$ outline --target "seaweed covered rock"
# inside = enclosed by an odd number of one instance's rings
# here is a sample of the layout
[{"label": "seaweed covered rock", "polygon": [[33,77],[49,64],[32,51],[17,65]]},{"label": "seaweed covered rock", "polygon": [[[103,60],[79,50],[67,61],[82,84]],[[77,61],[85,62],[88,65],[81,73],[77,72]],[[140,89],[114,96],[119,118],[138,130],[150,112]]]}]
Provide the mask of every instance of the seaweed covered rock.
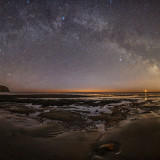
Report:
[{"label": "seaweed covered rock", "polygon": [[0,85],[0,92],[10,92],[10,90],[5,86]]}]

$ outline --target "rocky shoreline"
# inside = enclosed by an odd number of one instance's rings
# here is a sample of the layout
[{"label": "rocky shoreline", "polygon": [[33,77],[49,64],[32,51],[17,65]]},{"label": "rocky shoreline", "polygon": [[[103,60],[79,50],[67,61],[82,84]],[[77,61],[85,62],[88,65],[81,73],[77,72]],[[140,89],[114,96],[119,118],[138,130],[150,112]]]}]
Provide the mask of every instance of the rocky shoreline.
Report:
[{"label": "rocky shoreline", "polygon": [[42,95],[40,96],[36,95],[32,96],[28,95],[0,95],[0,109],[4,110],[10,114],[15,114],[19,116],[27,117],[35,119],[43,123],[50,123],[53,121],[59,121],[68,127],[74,128],[73,126],[77,129],[86,128],[90,126],[94,127],[98,124],[105,123],[106,127],[112,126],[118,124],[122,120],[126,119],[129,114],[129,112],[134,111],[134,108],[129,106],[134,104],[133,100],[127,99],[111,100],[107,99],[100,100],[92,99],[88,96],[68,95],[51,95],[45,100],[46,95]]}]

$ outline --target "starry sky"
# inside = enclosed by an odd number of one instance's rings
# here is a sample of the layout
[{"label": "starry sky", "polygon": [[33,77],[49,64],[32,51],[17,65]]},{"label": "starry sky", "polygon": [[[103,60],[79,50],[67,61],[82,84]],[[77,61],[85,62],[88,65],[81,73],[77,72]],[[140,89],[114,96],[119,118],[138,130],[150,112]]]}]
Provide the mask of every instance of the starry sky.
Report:
[{"label": "starry sky", "polygon": [[150,91],[160,91],[160,0],[0,0],[0,84],[8,86],[12,91],[27,92],[78,91],[143,91],[146,89]]}]

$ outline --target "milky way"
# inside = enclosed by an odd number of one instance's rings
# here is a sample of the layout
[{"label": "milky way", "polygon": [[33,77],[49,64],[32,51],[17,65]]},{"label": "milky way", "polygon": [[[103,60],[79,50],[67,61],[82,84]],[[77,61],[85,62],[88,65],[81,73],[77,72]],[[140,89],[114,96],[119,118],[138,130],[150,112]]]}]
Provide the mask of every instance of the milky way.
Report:
[{"label": "milky way", "polygon": [[160,91],[160,4],[159,0],[97,0],[45,0],[2,0],[0,3],[0,15],[1,19],[0,24],[0,84],[8,86],[12,91],[142,91],[146,89],[150,91]]}]

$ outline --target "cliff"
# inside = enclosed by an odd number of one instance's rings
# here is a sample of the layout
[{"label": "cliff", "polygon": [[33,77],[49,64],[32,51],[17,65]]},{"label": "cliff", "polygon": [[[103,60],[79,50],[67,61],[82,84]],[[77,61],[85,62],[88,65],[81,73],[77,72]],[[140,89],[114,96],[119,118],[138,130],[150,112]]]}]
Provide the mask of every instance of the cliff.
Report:
[{"label": "cliff", "polygon": [[0,85],[0,92],[10,92],[10,90],[5,86]]}]

